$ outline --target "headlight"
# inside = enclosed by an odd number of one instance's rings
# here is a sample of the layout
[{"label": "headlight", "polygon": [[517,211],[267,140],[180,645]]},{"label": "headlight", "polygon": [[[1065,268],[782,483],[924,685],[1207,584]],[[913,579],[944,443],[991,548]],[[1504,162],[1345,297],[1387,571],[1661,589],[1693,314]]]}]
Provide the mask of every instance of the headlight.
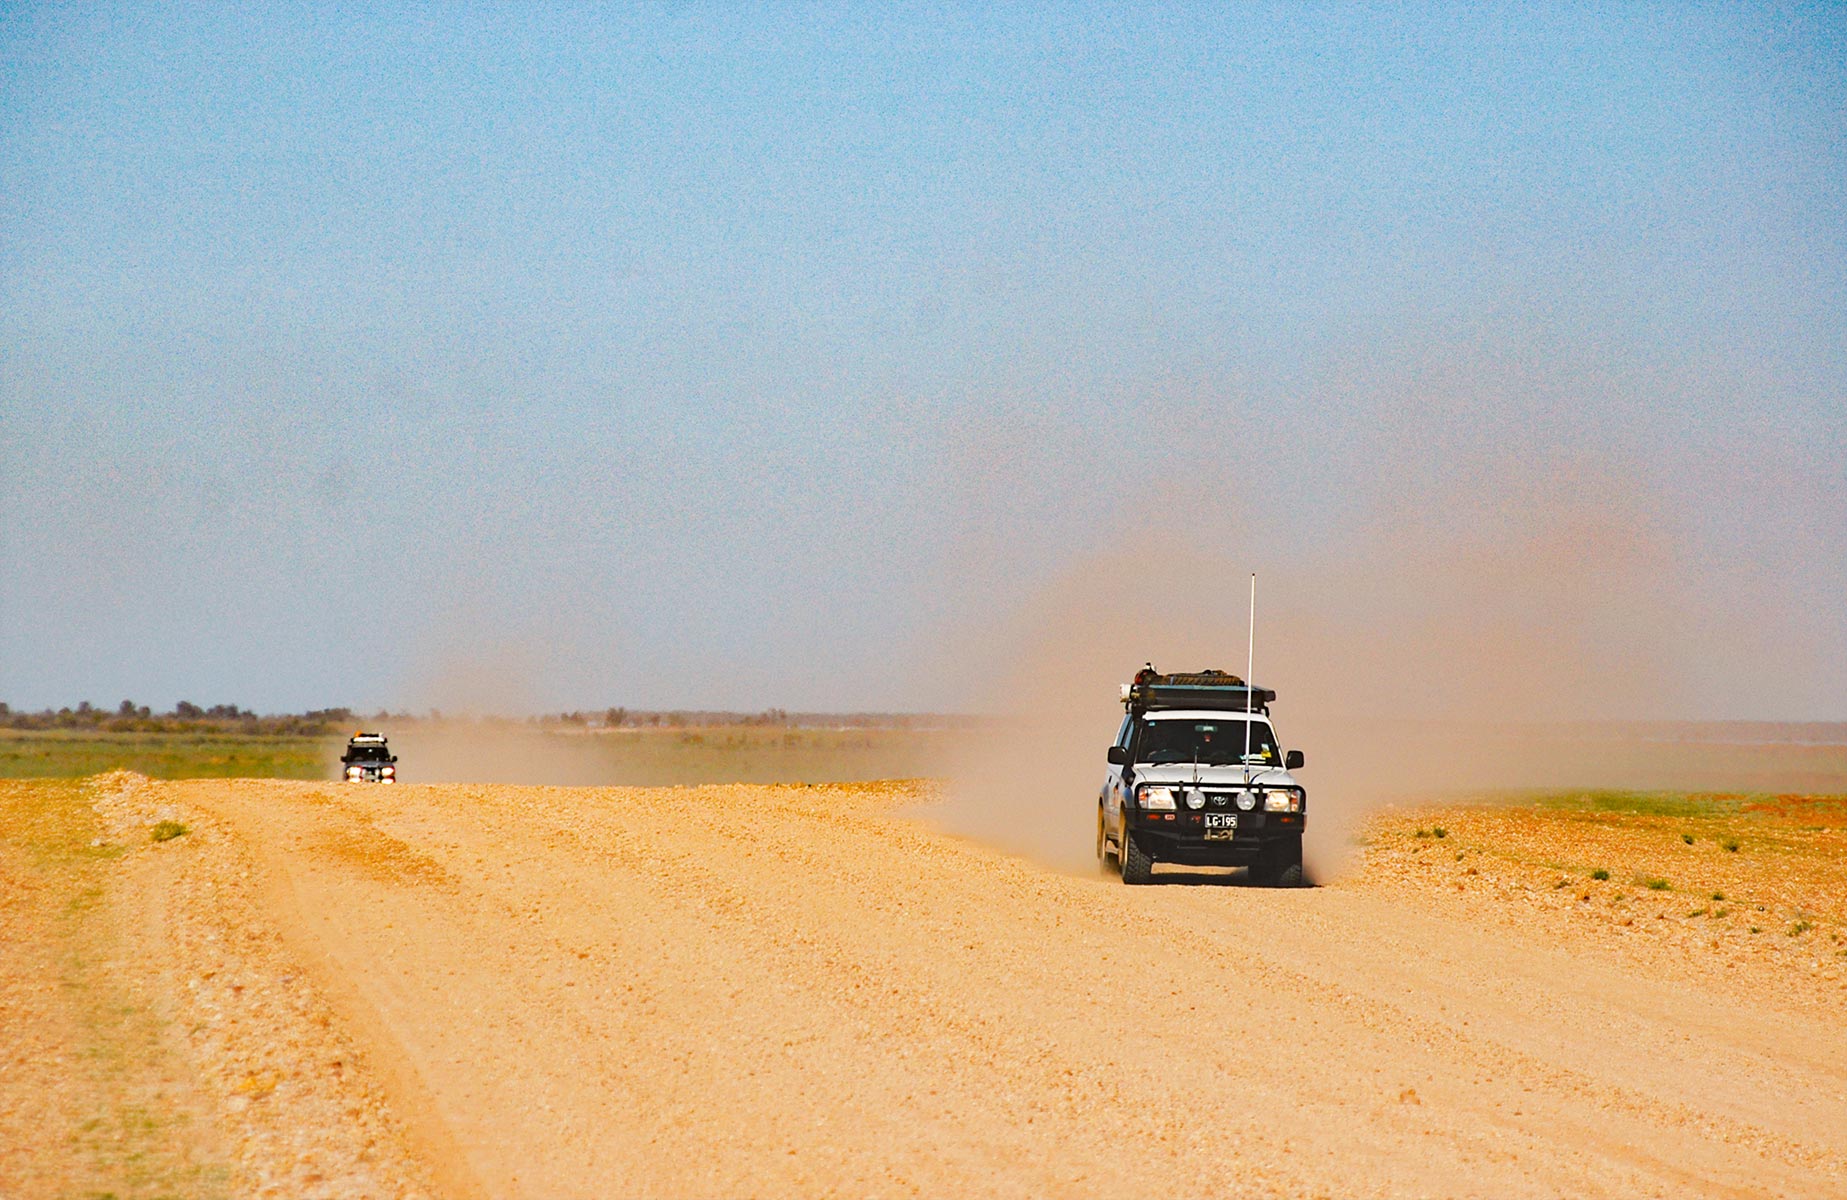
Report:
[{"label": "headlight", "polygon": [[1154,787],[1150,786],[1139,789],[1137,794],[1140,807],[1145,810],[1175,811],[1174,789],[1170,787]]},{"label": "headlight", "polygon": [[1299,811],[1301,803],[1300,793],[1288,790],[1273,790],[1265,793],[1265,810],[1269,812],[1292,812]]},{"label": "headlight", "polygon": [[361,768],[354,766],[349,766],[345,771],[347,778],[358,778],[362,773]]},{"label": "headlight", "polygon": [[1238,792],[1236,799],[1236,804],[1239,809],[1247,812],[1253,810],[1257,802],[1257,795],[1249,791]]},{"label": "headlight", "polygon": [[382,768],[381,773],[385,776],[390,777],[395,775],[395,767],[388,765]]}]

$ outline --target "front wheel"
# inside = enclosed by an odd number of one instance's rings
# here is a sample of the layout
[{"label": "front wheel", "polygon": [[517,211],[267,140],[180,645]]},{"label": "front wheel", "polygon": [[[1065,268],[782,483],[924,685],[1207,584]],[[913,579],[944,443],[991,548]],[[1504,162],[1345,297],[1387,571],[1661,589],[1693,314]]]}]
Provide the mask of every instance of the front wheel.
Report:
[{"label": "front wheel", "polygon": [[1114,856],[1111,852],[1106,835],[1106,823],[1103,807],[1099,805],[1097,814],[1096,831],[1096,855],[1099,869],[1107,873],[1112,869]]},{"label": "front wheel", "polygon": [[1123,883],[1131,885],[1143,885],[1151,883],[1153,860],[1124,825],[1119,855]]},{"label": "front wheel", "polygon": [[1260,859],[1251,872],[1257,882],[1276,887],[1299,887],[1304,881],[1302,842],[1300,833],[1267,844],[1262,850]]}]

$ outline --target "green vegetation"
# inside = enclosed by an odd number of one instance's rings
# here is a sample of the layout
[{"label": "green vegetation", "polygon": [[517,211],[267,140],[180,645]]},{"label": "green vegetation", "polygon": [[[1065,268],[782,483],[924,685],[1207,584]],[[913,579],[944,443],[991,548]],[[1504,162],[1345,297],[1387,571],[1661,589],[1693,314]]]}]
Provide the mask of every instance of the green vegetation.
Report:
[{"label": "green vegetation", "polygon": [[1433,828],[1432,833],[1435,838],[1442,839],[1447,837],[1447,829],[1441,826]]},{"label": "green vegetation", "polygon": [[1666,879],[1658,878],[1650,878],[1645,881],[1645,886],[1652,891],[1664,891],[1671,890],[1671,884]]},{"label": "green vegetation", "polygon": [[1610,879],[1610,872],[1605,868],[1596,868],[1591,873],[1591,879],[1599,881],[1606,881]]},{"label": "green vegetation", "polygon": [[206,731],[164,732],[136,732],[0,729],[0,778],[79,778],[115,769],[129,769],[154,778],[243,777],[315,779],[327,777],[332,739],[324,736],[225,733]]},{"label": "green vegetation", "polygon": [[1737,853],[1740,848],[1740,843],[1735,839],[1728,839],[1723,842],[1723,848],[1728,852]]},{"label": "green vegetation", "polygon": [[[650,726],[586,730],[516,721],[406,722],[385,725],[408,782],[432,780],[646,786],[739,782],[762,783],[824,782],[923,777],[940,773],[970,736],[962,729],[859,726],[811,727],[766,725]],[[328,735],[253,733],[204,728],[163,731],[0,728],[0,778],[81,778],[120,768],[157,778],[259,778],[330,779],[347,731]]]},{"label": "green vegetation", "polygon": [[[506,731],[510,750],[575,782],[640,786],[668,786],[677,784],[830,782],[923,777],[941,773],[969,737],[961,730],[858,727],[732,726],[629,728],[581,733],[513,729]],[[427,735],[406,733],[400,750],[412,781],[423,777],[418,764],[426,742],[433,753],[447,734],[438,727]]]},{"label": "green vegetation", "polygon": [[1791,924],[1788,930],[1788,936],[1795,937],[1807,931],[1812,928],[1812,924],[1806,920],[1799,920]]},{"label": "green vegetation", "polygon": [[[1724,818],[1734,816],[1745,808],[1750,798],[1744,795],[1669,791],[1589,790],[1536,796],[1537,805],[1544,808],[1683,818]],[[1691,844],[1692,835],[1682,834],[1683,838]]]},{"label": "green vegetation", "polygon": [[164,842],[183,836],[189,832],[189,827],[182,823],[171,820],[162,820],[153,827],[151,833],[152,840],[156,842]]},{"label": "green vegetation", "polygon": [[1683,833],[1681,836],[1684,844],[1689,845],[1695,844],[1695,838],[1693,834],[1689,833]]}]

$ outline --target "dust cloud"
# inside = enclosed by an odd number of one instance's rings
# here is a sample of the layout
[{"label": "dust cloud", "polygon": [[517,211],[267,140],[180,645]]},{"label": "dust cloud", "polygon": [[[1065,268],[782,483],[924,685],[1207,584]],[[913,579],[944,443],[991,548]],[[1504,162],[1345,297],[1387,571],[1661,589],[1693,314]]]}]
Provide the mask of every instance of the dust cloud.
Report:
[{"label": "dust cloud", "polygon": [[[1562,787],[1805,790],[1839,777],[1768,737],[1753,750],[1720,751],[1688,718],[1842,711],[1839,684],[1825,675],[1847,644],[1841,618],[1808,599],[1830,592],[1829,537],[1795,536],[1841,501],[1789,464],[1762,430],[1748,449],[1702,433],[1675,411],[1689,393],[1617,336],[1511,317],[1460,329],[1362,333],[1303,378],[1297,399],[1228,394],[1195,381],[1160,381],[1110,404],[1000,395],[980,416],[959,413],[919,435],[934,468],[903,507],[944,514],[943,546],[902,559],[916,580],[867,597],[864,612],[887,614],[893,644],[915,644],[913,695],[876,690],[907,674],[898,649],[825,681],[829,697],[877,695],[877,707],[977,713],[994,718],[981,734],[943,741],[919,770],[950,780],[937,818],[950,828],[1068,868],[1090,863],[1103,749],[1121,717],[1116,688],[1147,660],[1166,670],[1244,670],[1247,578],[1259,574],[1255,682],[1279,692],[1274,715],[1285,746],[1307,754],[1310,868],[1337,872],[1356,826],[1375,805],[1448,796]],[[446,710],[511,713],[548,690],[558,663],[611,659],[611,648],[566,616],[511,650],[491,620],[433,640],[424,702]],[[594,740],[502,736],[483,725],[432,735],[418,754],[442,779],[563,783],[614,782]],[[813,668],[789,666],[799,636],[765,638],[757,676],[813,687]],[[666,639],[672,659],[701,653],[690,627]],[[561,607],[535,583],[521,599],[537,613]],[[1702,387],[1745,390],[1702,363]],[[1756,558],[1729,553],[1744,520]],[[634,698],[582,690],[586,709]],[[1741,698],[1734,681],[1749,677],[1760,691]],[[760,694],[751,703],[787,706],[785,695]]]},{"label": "dust cloud", "polygon": [[1258,572],[1255,682],[1279,692],[1272,712],[1285,748],[1304,750],[1311,813],[1306,850],[1310,872],[1323,878],[1340,871],[1364,814],[1383,803],[1567,787],[1786,788],[1840,780],[1773,745],[1726,753],[1697,743],[1697,730],[1662,718],[1696,709],[1697,674],[1686,670],[1690,629],[1733,619],[1693,584],[1667,504],[1613,463],[1558,456],[1549,461],[1501,459],[1461,482],[1395,486],[1391,509],[1354,523],[1345,542],[1304,555],[1279,555],[1245,531],[1214,547],[1173,527],[1136,529],[1057,575],[1010,621],[957,640],[980,649],[959,667],[979,679],[997,725],[945,771],[952,783],[936,818],[949,828],[1068,869],[1089,869],[1094,853],[1094,807],[1104,776],[1103,751],[1122,716],[1116,691],[1145,660],[1164,670],[1245,670],[1248,573]]},{"label": "dust cloud", "polygon": [[[388,734],[393,752],[399,759],[403,783],[458,783],[590,786],[637,782],[624,776],[602,751],[601,741],[585,735],[547,734],[518,722],[489,718],[462,717],[451,719],[405,723],[364,719],[359,723],[370,729],[376,725]],[[330,767],[331,778],[338,774]]]}]

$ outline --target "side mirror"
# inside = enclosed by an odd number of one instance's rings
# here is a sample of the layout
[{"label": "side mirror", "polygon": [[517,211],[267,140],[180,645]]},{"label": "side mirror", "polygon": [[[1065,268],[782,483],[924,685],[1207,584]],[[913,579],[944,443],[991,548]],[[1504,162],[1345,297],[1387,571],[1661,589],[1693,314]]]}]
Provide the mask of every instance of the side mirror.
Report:
[{"label": "side mirror", "polygon": [[1113,765],[1126,765],[1129,761],[1129,755],[1126,747],[1113,745],[1107,750],[1107,761]]},{"label": "side mirror", "polygon": [[1305,766],[1305,757],[1303,752],[1299,750],[1291,750],[1286,752],[1285,761],[1285,770],[1292,770],[1300,769]]}]

